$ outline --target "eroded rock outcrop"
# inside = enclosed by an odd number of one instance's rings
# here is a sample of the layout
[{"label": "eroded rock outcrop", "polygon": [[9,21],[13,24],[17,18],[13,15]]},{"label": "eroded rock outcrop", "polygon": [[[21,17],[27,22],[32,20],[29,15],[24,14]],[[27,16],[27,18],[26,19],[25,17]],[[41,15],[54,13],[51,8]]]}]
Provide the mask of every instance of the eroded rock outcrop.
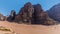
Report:
[{"label": "eroded rock outcrop", "polygon": [[16,15],[14,10],[12,10],[12,11],[9,17],[8,16],[8,21],[14,21],[20,23],[25,23],[32,24],[36,24],[49,25],[53,25],[57,23],[53,20],[50,19],[52,18],[49,18],[48,14],[45,12],[43,10],[40,4],[33,5],[29,2],[25,4],[21,9],[17,15]]},{"label": "eroded rock outcrop", "polygon": [[1,13],[0,16],[0,21],[5,21],[6,20],[6,16],[3,16]]},{"label": "eroded rock outcrop", "polygon": [[33,5],[29,2],[25,4],[24,7],[22,7],[15,19],[17,22],[22,22],[20,21],[32,24],[42,24],[46,22],[47,18],[48,17],[46,12],[43,11],[41,5],[40,4],[34,5]]},{"label": "eroded rock outcrop", "polygon": [[48,16],[46,12],[44,12],[40,4],[36,4],[38,5],[33,5],[34,9],[34,15],[33,13],[34,17],[33,15],[34,22],[33,20],[34,23],[32,24],[44,24],[46,21]]},{"label": "eroded rock outcrop", "polygon": [[15,20],[16,12],[13,10],[11,10],[11,14],[10,14],[8,18],[7,16],[7,21],[11,21],[10,22]]},{"label": "eroded rock outcrop", "polygon": [[[22,20],[23,22],[27,22],[31,23],[32,17],[33,12],[34,14],[34,9],[31,3],[29,2],[25,4],[23,8],[21,8],[21,9],[17,16],[16,17],[16,18],[18,21]],[[21,18],[18,18],[19,17]]]}]

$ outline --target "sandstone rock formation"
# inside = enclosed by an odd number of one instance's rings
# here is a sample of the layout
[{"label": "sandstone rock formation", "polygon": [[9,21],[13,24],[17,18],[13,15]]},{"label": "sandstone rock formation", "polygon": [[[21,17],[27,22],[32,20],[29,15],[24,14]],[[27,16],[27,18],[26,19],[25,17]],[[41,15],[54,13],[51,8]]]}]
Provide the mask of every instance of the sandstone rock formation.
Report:
[{"label": "sandstone rock formation", "polygon": [[34,9],[34,15],[33,13],[34,17],[33,15],[34,20],[33,23],[34,21],[33,25],[34,23],[37,24],[42,24],[46,22],[44,21],[46,21],[48,16],[46,12],[44,12],[40,4],[36,4],[38,5],[33,5]]},{"label": "sandstone rock formation", "polygon": [[40,4],[33,5],[29,2],[25,4],[21,9],[17,15],[16,15],[14,10],[12,10],[10,15],[7,20],[10,21],[14,21],[20,23],[22,23],[33,24],[37,24],[48,25],[53,25],[57,23],[57,22],[50,18],[49,17],[47,13],[48,12],[44,12]]},{"label": "sandstone rock formation", "polygon": [[11,13],[7,19],[7,21],[14,21],[15,20],[16,12],[13,10],[11,10]]},{"label": "sandstone rock formation", "polygon": [[3,16],[1,13],[0,16],[0,21],[5,21],[6,20],[6,16]]},{"label": "sandstone rock formation", "polygon": [[32,24],[42,24],[46,22],[47,18],[48,17],[46,12],[43,11],[41,5],[39,4],[31,6],[33,5],[29,2],[25,4],[24,7],[23,6],[17,15],[15,19],[17,22],[22,22],[20,21]]},{"label": "sandstone rock formation", "polygon": [[[29,2],[25,4],[23,8],[22,7],[18,14],[16,19],[19,21],[22,20],[24,22],[30,22],[31,24],[32,16],[32,15],[34,11],[34,9],[31,3]],[[19,17],[21,18],[18,18]]]}]

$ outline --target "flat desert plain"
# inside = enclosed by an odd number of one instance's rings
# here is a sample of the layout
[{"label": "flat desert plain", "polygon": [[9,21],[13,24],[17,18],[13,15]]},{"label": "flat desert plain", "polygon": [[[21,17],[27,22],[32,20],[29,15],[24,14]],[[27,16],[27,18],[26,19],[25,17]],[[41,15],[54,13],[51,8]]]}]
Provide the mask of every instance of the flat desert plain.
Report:
[{"label": "flat desert plain", "polygon": [[[0,22],[0,26],[7,27],[5,28],[10,28],[11,30],[15,32],[15,34],[60,34],[60,24],[58,25],[44,26],[46,25],[32,25],[22,24],[18,24],[13,22],[1,21]],[[0,33],[1,34],[1,31]],[[3,33],[3,32],[2,31],[2,33]]]}]

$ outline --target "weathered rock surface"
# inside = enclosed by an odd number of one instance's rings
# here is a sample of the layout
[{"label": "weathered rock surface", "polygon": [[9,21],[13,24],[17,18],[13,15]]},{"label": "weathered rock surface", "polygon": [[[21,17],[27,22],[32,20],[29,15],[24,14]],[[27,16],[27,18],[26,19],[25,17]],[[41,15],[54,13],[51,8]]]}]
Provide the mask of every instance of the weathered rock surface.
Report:
[{"label": "weathered rock surface", "polygon": [[31,23],[32,17],[33,12],[34,14],[34,9],[31,3],[29,2],[25,4],[24,7],[21,8],[21,9],[16,17],[17,21],[20,21],[27,22]]},{"label": "weathered rock surface", "polygon": [[22,22],[26,23],[24,22],[31,24],[41,24],[45,25],[48,24],[46,25],[52,24],[56,24],[52,22],[54,21],[49,20],[53,23],[47,22],[49,21],[48,17],[49,18],[48,14],[45,12],[43,10],[40,4],[33,5],[29,2],[25,4],[24,7],[23,6],[17,15],[15,19],[17,22]]},{"label": "weathered rock surface", "polygon": [[6,20],[6,16],[3,16],[1,13],[0,16],[0,21],[5,21]]},{"label": "weathered rock surface", "polygon": [[7,16],[7,21],[11,21],[10,22],[15,20],[16,12],[13,10],[11,10],[11,14],[10,14],[8,18]]},{"label": "weathered rock surface", "polygon": [[33,5],[34,9],[33,19],[34,19],[33,23],[34,21],[33,25],[34,23],[37,24],[42,24],[46,22],[44,21],[46,21],[48,16],[46,12],[44,12],[40,4],[36,4],[38,5]]},{"label": "weathered rock surface", "polygon": [[51,17],[50,19],[47,13],[48,12],[44,12],[40,4],[33,5],[29,2],[25,4],[21,9],[17,15],[16,14],[14,10],[13,9],[10,15],[7,19],[9,21],[14,21],[20,23],[33,24],[38,24],[49,25],[53,25],[57,23],[53,20],[52,22]]}]

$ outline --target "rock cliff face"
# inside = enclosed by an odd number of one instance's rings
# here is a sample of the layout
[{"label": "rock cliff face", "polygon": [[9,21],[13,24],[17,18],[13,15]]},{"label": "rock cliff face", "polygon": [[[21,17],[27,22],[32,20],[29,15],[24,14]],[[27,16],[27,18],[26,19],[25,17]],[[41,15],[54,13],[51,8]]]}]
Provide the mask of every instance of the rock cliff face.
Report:
[{"label": "rock cliff face", "polygon": [[46,22],[48,21],[46,21],[48,16],[46,12],[44,12],[40,4],[34,5],[33,5],[29,2],[25,4],[24,7],[21,8],[21,9],[17,15],[15,19],[15,21],[20,22],[24,22],[32,24],[42,24]]},{"label": "rock cliff face", "polygon": [[7,16],[7,21],[11,21],[10,22],[15,20],[16,12],[13,10],[11,10],[11,12],[9,16],[8,18]]},{"label": "rock cliff face", "polygon": [[[34,9],[31,3],[29,2],[25,4],[24,7],[21,8],[21,9],[16,17],[17,21],[21,21],[20,20],[24,22],[28,22],[31,23],[32,17],[33,12],[34,14]],[[19,17],[21,18],[18,18]]]},{"label": "rock cliff face", "polygon": [[40,4],[36,4],[38,5],[33,5],[34,9],[34,15],[33,13],[34,17],[33,15],[34,20],[33,23],[34,21],[33,25],[34,23],[37,24],[42,24],[46,22],[48,16],[46,12],[44,12]]},{"label": "rock cliff face", "polygon": [[16,14],[14,10],[12,10],[10,16],[6,19],[9,21],[14,21],[20,23],[33,24],[37,24],[48,25],[52,25],[56,24],[56,21],[52,20],[54,19],[49,18],[48,14],[46,13],[48,12],[44,12],[40,4],[33,5],[29,2],[25,4],[21,9],[17,15]]}]

